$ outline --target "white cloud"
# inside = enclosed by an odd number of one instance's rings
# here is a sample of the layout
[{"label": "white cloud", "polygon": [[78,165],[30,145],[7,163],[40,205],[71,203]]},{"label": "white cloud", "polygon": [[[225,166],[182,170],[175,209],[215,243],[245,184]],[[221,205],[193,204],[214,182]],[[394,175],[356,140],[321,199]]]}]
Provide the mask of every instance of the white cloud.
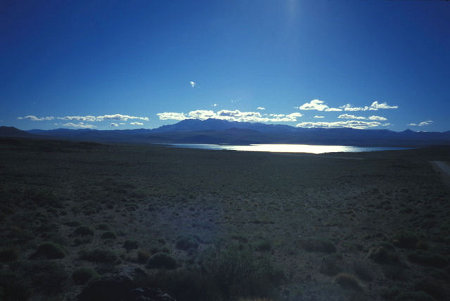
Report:
[{"label": "white cloud", "polygon": [[351,104],[347,104],[339,107],[341,108],[345,111],[376,111],[380,109],[396,109],[399,107],[397,106],[391,106],[386,103],[387,102],[382,103],[378,103],[378,101],[374,101],[370,106],[358,107],[352,107],[352,105]]},{"label": "white cloud", "polygon": [[117,123],[111,123],[110,126],[113,127],[119,127],[119,124]]},{"label": "white cloud", "polygon": [[367,118],[362,116],[358,116],[347,114],[342,114],[337,117],[340,119],[354,119],[363,120]]},{"label": "white cloud", "polygon": [[417,123],[411,123],[407,125],[414,126],[419,126],[419,127],[431,125],[434,122],[431,120],[427,120],[429,121],[424,121]]},{"label": "white cloud", "polygon": [[219,105],[215,103],[211,106],[216,107]]},{"label": "white cloud", "polygon": [[320,115],[315,115],[313,118],[320,119],[325,117]]},{"label": "white cloud", "polygon": [[374,101],[371,105],[369,110],[387,109],[396,109],[399,107],[397,106],[391,106],[386,103],[387,102],[382,103],[378,103],[378,101]]},{"label": "white cloud", "polygon": [[362,129],[366,129],[372,127],[377,127],[381,125],[381,123],[376,121],[366,122],[368,121],[352,120],[346,120],[348,121],[326,122],[303,122],[296,125],[297,127],[308,128],[347,128]]},{"label": "white cloud", "polygon": [[386,121],[387,119],[387,118],[380,116],[373,115],[367,118],[370,120]]},{"label": "white cloud", "polygon": [[171,112],[170,112],[165,112],[161,113],[157,113],[157,117],[158,116],[160,120],[177,120],[179,121],[184,120],[189,118],[183,113]]},{"label": "white cloud", "polygon": [[263,107],[259,106],[258,108],[257,106],[257,110],[266,110],[265,107]]},{"label": "white cloud", "polygon": [[57,117],[57,119],[64,120],[70,120],[94,122],[101,122],[106,120],[111,121],[111,120],[116,121],[140,120],[145,121],[149,121],[149,117],[143,117],[126,115],[122,114],[112,114],[110,115],[106,115],[94,116],[90,115],[82,116],[71,116]]},{"label": "white cloud", "polygon": [[166,112],[157,114],[160,120],[175,120],[196,119],[200,120],[213,119],[217,119],[230,121],[245,122],[295,122],[298,118],[304,116],[300,113],[296,112],[288,114],[262,114],[259,112],[244,112],[237,110],[221,110],[216,112],[211,110],[195,110],[185,114],[186,113],[170,112]]},{"label": "white cloud", "polygon": [[53,120],[56,118],[52,116],[40,117],[38,117],[34,115],[28,115],[23,117],[18,117],[19,120],[28,119],[28,120],[37,121],[46,121]]},{"label": "white cloud", "polygon": [[195,88],[196,84],[196,82],[192,81],[189,82],[192,88]]},{"label": "white cloud", "polygon": [[82,122],[79,122],[78,124],[70,122],[71,123],[67,123],[63,124],[63,126],[68,127],[81,128],[90,129],[95,128],[95,126],[90,124],[86,124]]},{"label": "white cloud", "polygon": [[305,103],[299,107],[298,108],[298,109],[303,110],[307,110],[326,111],[342,111],[342,109],[336,108],[331,108],[327,105],[324,102],[324,101],[318,99],[314,99],[309,102]]},{"label": "white cloud", "polygon": [[71,116],[57,117],[57,119],[62,120],[68,120],[73,121],[71,120],[82,121],[86,121],[93,122],[97,121],[97,117],[95,116],[88,115],[86,116]]},{"label": "white cloud", "polygon": [[142,126],[145,125],[141,122],[131,122],[130,125]]},{"label": "white cloud", "polygon": [[142,117],[134,116],[119,114],[115,114],[111,115],[107,115],[97,116],[97,121],[110,120],[123,121],[134,120],[138,120],[149,121],[149,118],[147,117]]}]

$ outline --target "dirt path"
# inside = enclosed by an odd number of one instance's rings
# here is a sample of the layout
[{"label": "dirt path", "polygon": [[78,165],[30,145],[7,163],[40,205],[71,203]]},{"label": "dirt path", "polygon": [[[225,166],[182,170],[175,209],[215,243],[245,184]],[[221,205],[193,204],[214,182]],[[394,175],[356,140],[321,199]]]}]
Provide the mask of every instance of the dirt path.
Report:
[{"label": "dirt path", "polygon": [[432,164],[435,169],[436,170],[440,173],[445,183],[450,186],[450,167],[446,162],[442,161],[431,161]]}]

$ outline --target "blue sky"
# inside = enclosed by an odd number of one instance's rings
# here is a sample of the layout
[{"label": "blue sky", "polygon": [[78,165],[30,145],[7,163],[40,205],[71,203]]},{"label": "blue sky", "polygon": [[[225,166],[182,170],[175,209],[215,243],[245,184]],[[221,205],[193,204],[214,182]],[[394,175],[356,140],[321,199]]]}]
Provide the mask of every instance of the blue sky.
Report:
[{"label": "blue sky", "polygon": [[399,130],[450,131],[450,1],[317,0],[189,1],[3,1],[0,6],[0,125],[15,126],[22,129],[81,128],[110,129],[151,128],[189,118],[219,118],[227,120],[274,123],[305,127],[345,127]]}]

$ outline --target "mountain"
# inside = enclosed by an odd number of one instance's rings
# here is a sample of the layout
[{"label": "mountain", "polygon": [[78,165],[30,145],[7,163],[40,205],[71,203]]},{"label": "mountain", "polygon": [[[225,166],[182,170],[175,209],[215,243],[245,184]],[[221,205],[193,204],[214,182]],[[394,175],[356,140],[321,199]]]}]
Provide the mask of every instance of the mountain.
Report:
[{"label": "mountain", "polygon": [[152,132],[157,133],[171,132],[192,131],[221,131],[231,129],[233,128],[238,129],[243,129],[259,131],[264,132],[286,132],[295,131],[296,128],[290,126],[284,125],[270,125],[259,123],[239,122],[235,122],[223,120],[213,119],[208,119],[203,121],[194,119],[186,119],[175,124],[162,126],[159,128],[153,130]]},{"label": "mountain", "polygon": [[401,132],[396,132],[384,129],[380,130],[371,129],[367,130],[344,128],[327,129],[323,128],[300,128],[284,125],[275,125],[258,123],[236,122],[215,119],[201,120],[187,119],[171,125],[167,125],[154,129],[118,130],[103,130],[81,129],[75,130],[67,129],[43,130],[30,130],[28,134],[65,139],[104,142],[137,143],[191,143],[214,144],[256,144],[267,143],[305,144],[353,145],[362,146],[416,146],[439,145],[450,145],[450,131],[444,132],[417,132],[409,130]]}]

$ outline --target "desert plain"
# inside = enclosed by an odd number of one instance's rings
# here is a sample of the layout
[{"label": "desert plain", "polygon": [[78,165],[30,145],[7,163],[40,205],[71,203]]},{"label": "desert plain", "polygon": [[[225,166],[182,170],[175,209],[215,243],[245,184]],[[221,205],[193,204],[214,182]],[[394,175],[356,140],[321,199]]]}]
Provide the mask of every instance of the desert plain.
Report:
[{"label": "desert plain", "polygon": [[448,177],[440,166],[450,163],[450,147],[437,147],[365,153],[285,154],[180,149],[157,145],[102,144],[68,141],[3,138],[0,143],[0,300],[290,300],[450,300],[450,188]]}]

